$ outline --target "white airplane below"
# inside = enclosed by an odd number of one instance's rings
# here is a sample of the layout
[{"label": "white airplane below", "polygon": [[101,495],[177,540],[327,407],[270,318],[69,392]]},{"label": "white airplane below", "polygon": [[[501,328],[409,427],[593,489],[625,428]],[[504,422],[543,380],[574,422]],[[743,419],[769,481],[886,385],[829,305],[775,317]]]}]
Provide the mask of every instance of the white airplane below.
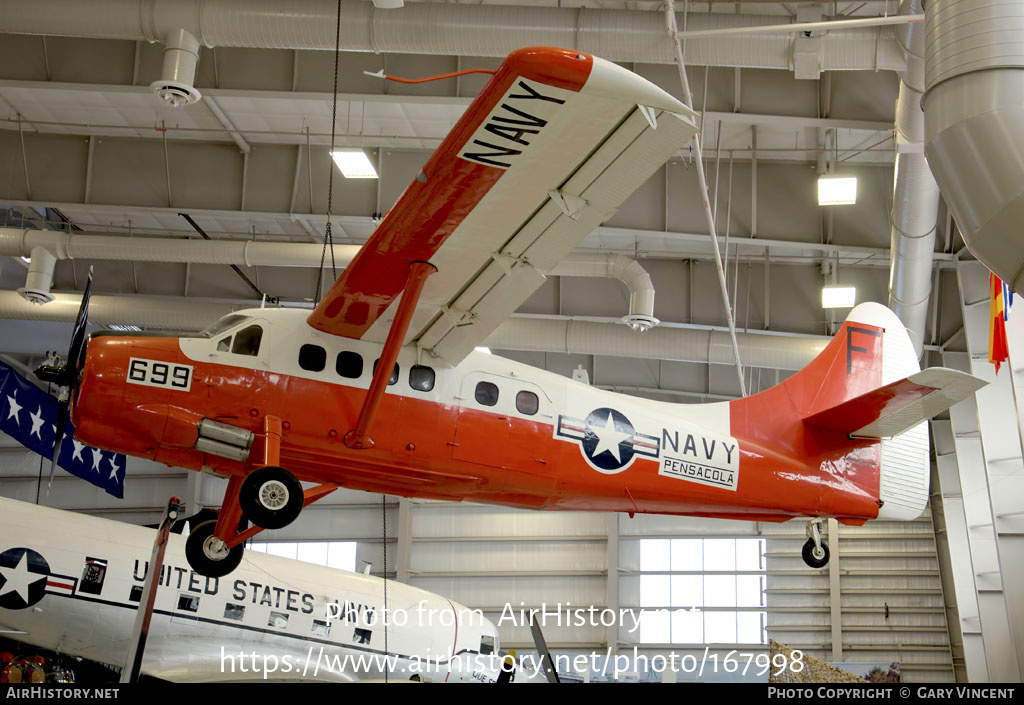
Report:
[{"label": "white airplane below", "polygon": [[[433,593],[388,580],[385,612],[383,579],[248,551],[237,570],[223,578],[204,577],[187,567],[184,537],[172,534],[168,543],[141,673],[170,681],[195,682],[267,680],[343,682],[386,679],[443,682],[498,682],[505,661],[499,653],[497,627],[480,613]],[[0,498],[0,633],[45,649],[121,667],[126,656],[156,532],[150,529]],[[524,681],[529,674],[521,668],[501,680]]]}]

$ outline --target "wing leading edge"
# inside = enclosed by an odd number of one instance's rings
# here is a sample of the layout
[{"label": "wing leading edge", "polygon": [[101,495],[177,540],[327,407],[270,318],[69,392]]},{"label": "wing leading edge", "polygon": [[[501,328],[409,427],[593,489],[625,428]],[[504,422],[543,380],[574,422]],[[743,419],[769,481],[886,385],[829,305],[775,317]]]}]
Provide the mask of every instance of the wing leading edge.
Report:
[{"label": "wing leading edge", "polygon": [[308,319],[317,330],[380,342],[385,340],[412,261],[430,261],[438,270],[426,283],[405,340],[454,366],[542,284],[546,274],[696,132],[691,111],[648,81],[611,63],[573,51],[532,47],[510,55]]}]

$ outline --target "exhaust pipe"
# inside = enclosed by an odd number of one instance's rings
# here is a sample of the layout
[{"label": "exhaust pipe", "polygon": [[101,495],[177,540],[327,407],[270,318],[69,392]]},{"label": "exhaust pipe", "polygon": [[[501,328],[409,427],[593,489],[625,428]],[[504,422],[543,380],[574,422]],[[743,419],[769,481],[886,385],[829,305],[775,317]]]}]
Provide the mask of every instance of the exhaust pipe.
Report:
[{"label": "exhaust pipe", "polygon": [[255,437],[253,432],[210,419],[204,418],[198,424],[199,435],[194,446],[199,451],[242,462],[247,459]]}]

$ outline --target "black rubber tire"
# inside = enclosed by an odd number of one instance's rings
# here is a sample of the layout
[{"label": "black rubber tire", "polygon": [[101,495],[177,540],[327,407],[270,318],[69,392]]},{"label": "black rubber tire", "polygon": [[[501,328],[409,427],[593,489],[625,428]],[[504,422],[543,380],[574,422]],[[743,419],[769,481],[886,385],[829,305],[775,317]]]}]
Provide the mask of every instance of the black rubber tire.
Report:
[{"label": "black rubber tire", "polygon": [[249,474],[243,482],[239,494],[239,501],[244,517],[255,525],[265,529],[278,529],[287,526],[299,516],[304,504],[303,489],[298,479],[286,469],[274,466],[267,466],[258,469]]},{"label": "black rubber tire", "polygon": [[214,557],[207,552],[206,547],[208,541],[213,538],[217,521],[213,520],[200,524],[193,529],[187,539],[185,551],[187,560],[191,568],[197,573],[206,577],[217,578],[228,575],[237,568],[241,561],[244,553],[244,545],[240,544],[229,550],[220,558]]},{"label": "black rubber tire", "polygon": [[814,540],[809,538],[805,543],[802,550],[802,556],[805,563],[810,567],[815,569],[824,567],[829,562],[829,550],[827,544],[822,540],[821,547],[824,555],[820,558],[815,558],[814,553],[815,547]]}]

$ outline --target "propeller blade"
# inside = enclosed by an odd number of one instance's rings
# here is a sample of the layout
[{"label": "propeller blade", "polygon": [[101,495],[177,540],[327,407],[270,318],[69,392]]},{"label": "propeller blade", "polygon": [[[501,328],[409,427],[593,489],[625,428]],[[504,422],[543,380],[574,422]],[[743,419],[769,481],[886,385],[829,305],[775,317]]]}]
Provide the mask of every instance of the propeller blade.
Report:
[{"label": "propeller blade", "polygon": [[74,387],[76,383],[81,366],[84,349],[86,328],[88,320],[88,311],[91,294],[91,289],[93,278],[93,267],[90,268],[73,332],[72,338],[66,363],[69,377],[69,386]]},{"label": "propeller blade", "polygon": [[543,667],[545,676],[549,683],[559,683],[560,681],[558,674],[548,648],[540,626],[535,616],[531,615],[531,622],[530,626],[535,645],[542,660]]}]

